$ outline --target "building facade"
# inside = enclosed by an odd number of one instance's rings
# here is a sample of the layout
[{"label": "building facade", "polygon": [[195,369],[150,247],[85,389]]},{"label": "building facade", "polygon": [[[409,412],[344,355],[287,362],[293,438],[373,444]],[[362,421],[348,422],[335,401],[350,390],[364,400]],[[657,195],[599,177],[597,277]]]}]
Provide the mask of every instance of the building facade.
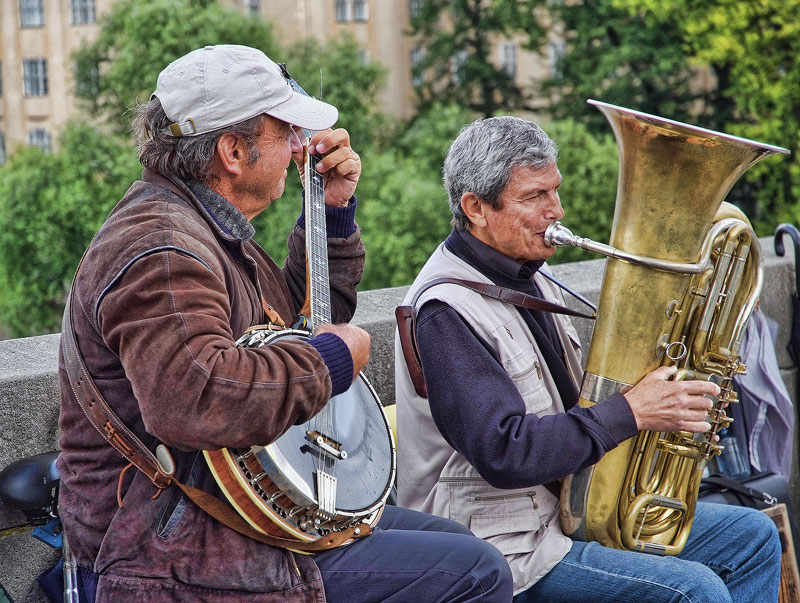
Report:
[{"label": "building facade", "polygon": [[[63,125],[76,111],[74,67],[70,54],[85,41],[93,41],[99,33],[98,18],[109,11],[116,0],[0,0],[0,166],[4,163],[9,153],[22,144],[33,144],[50,151]],[[388,69],[386,84],[378,99],[381,112],[400,118],[412,117],[415,109],[413,66],[424,58],[424,49],[406,33],[410,28],[410,16],[420,10],[422,0],[218,0],[243,14],[272,21],[281,44],[285,45],[308,36],[325,41],[348,31],[362,47],[362,60],[381,64]],[[522,50],[517,40],[498,40],[495,50],[497,62],[521,83],[546,76],[546,65],[537,55]]]},{"label": "building facade", "polygon": [[51,148],[57,132],[75,110],[74,81],[70,55],[85,40],[93,39],[97,33],[96,19],[98,14],[109,9],[113,0],[0,0],[0,162],[4,162],[9,152],[21,144],[34,144],[46,150]]}]

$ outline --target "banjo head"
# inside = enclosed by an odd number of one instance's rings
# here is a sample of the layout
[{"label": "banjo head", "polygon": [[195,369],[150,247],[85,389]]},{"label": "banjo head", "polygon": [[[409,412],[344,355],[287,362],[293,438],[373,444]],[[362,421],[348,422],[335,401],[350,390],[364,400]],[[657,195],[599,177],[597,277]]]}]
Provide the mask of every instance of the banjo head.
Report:
[{"label": "banjo head", "polygon": [[[293,426],[276,442],[264,447],[253,447],[253,451],[264,469],[281,489],[296,503],[305,506],[318,504],[315,480],[319,469],[336,478],[337,485],[335,498],[337,511],[348,514],[368,511],[376,502],[385,500],[385,496],[390,491],[394,476],[394,448],[387,421],[370,385],[363,376],[359,376],[349,390],[329,400],[329,414],[326,419]],[[342,459],[327,453],[310,441],[309,432],[323,434],[340,445],[347,458]]]},{"label": "banjo head", "polygon": [[[250,457],[249,481],[259,492],[276,490],[281,492],[281,514],[294,513],[300,518],[327,506],[331,510],[330,499],[327,505],[320,502],[325,495],[319,492],[319,473],[324,474],[327,483],[333,482],[335,510],[321,527],[337,529],[354,521],[376,520],[393,486],[396,469],[395,449],[390,424],[376,393],[364,375],[360,374],[347,391],[331,398],[321,412],[306,423],[293,426],[276,441],[270,444],[234,451],[237,455]],[[253,330],[243,336],[237,344],[244,347],[259,347],[288,339],[309,339],[306,331],[288,330],[281,331]]]}]

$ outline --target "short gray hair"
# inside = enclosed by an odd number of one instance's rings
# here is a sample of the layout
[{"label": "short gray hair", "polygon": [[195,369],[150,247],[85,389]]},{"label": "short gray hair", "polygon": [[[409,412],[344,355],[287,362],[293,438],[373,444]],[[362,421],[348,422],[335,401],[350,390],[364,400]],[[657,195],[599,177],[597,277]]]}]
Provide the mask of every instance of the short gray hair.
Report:
[{"label": "short gray hair", "polygon": [[138,157],[143,166],[161,174],[174,173],[184,180],[193,179],[205,184],[214,185],[216,179],[211,170],[217,143],[222,133],[231,133],[242,138],[246,142],[249,153],[248,161],[252,165],[257,162],[260,154],[255,142],[262,132],[267,116],[263,114],[219,130],[194,136],[175,137],[168,133],[168,128],[172,121],[167,117],[159,99],[155,97],[148,102],[137,105],[132,122],[132,128],[138,144]]},{"label": "short gray hair", "polygon": [[443,177],[453,215],[452,224],[457,230],[469,230],[470,224],[459,203],[466,192],[472,192],[483,202],[495,209],[501,209],[499,196],[509,182],[514,167],[521,166],[543,169],[555,164],[557,156],[557,147],[554,141],[534,122],[511,116],[505,116],[477,120],[465,126],[450,147],[444,162]]}]

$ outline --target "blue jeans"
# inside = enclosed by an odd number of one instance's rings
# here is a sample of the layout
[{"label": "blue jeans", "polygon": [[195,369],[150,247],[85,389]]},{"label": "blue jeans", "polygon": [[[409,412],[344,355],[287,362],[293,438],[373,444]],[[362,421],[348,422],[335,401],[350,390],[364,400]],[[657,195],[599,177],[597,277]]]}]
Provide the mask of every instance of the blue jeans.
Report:
[{"label": "blue jeans", "polygon": [[514,598],[514,603],[590,601],[594,602],[635,603],[655,602],[710,603],[738,602],[745,603],[766,603],[778,601],[781,546],[775,524],[763,513],[751,508],[709,503],[699,503],[685,549],[676,557],[662,557],[607,548],[596,543],[575,542],[566,557],[537,583]]},{"label": "blue jeans", "polygon": [[320,570],[327,600],[331,603],[367,603],[502,602],[507,603],[512,600],[513,585],[510,569],[504,557],[495,547],[475,537],[468,529],[453,521],[393,506],[387,505],[379,522],[372,534],[349,545],[315,555],[314,559]]}]

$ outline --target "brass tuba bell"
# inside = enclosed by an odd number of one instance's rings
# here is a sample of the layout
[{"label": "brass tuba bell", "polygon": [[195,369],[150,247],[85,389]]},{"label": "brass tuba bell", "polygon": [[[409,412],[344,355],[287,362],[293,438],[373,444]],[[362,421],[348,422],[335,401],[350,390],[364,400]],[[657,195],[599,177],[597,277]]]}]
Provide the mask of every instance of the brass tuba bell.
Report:
[{"label": "brass tuba bell", "polygon": [[552,246],[575,245],[607,256],[595,327],[587,357],[579,404],[584,408],[606,399],[661,365],[677,365],[677,378],[714,380],[722,390],[708,416],[712,428],[704,434],[643,432],[610,451],[596,464],[564,480],[561,496],[561,522],[563,531],[575,539],[598,542],[610,547],[666,555],[678,555],[687,541],[694,514],[701,477],[707,462],[722,450],[712,437],[731,422],[723,409],[737,397],[732,388],[732,377],[745,371],[739,352],[745,328],[759,296],[763,280],[759,242],[743,212],[722,201],[743,172],[768,155],[789,152],[781,148],[708,130],[589,99],[610,122],[618,144],[620,167],[615,214],[609,246],[575,236],[557,222],[549,228],[544,239]]}]

